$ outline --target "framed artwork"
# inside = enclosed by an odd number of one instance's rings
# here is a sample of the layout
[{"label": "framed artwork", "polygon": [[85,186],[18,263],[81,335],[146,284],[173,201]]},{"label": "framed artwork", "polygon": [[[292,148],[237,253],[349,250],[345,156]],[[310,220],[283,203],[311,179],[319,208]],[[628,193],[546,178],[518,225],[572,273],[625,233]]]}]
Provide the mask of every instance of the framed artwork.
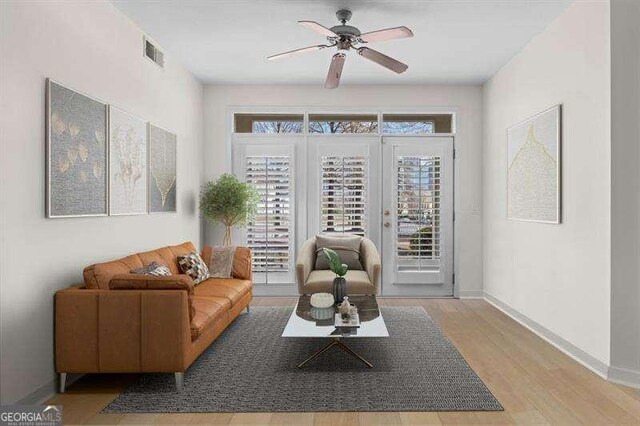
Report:
[{"label": "framed artwork", "polygon": [[509,128],[507,138],[507,218],[513,220],[530,221],[557,224],[561,222],[561,105],[557,105]]},{"label": "framed artwork", "polygon": [[106,104],[47,79],[46,84],[46,156],[47,160],[46,197],[46,217],[51,218],[93,216],[107,216],[107,149],[106,145],[107,125],[107,108]]},{"label": "framed artwork", "polygon": [[118,215],[146,214],[148,210],[147,201],[147,125],[145,121],[118,108],[109,105],[109,215]]},{"label": "framed artwork", "polygon": [[149,206],[149,213],[175,213],[177,204],[177,140],[176,135],[149,123],[148,128],[148,137],[149,141],[148,148],[149,154],[148,158],[149,164],[148,190]]}]

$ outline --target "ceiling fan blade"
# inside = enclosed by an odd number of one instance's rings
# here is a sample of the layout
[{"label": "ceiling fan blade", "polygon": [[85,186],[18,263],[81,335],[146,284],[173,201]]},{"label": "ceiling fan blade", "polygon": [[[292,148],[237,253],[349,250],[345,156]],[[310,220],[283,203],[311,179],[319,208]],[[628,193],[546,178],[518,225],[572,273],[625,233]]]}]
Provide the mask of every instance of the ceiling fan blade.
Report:
[{"label": "ceiling fan blade", "polygon": [[408,38],[414,36],[413,32],[408,28],[404,26],[397,27],[379,30],[366,33],[362,34],[359,38],[364,42],[374,42],[383,41],[402,38]]},{"label": "ceiling fan blade", "polygon": [[325,83],[324,87],[330,89],[337,88],[339,84],[342,72],[343,67],[347,56],[343,53],[336,53],[332,58],[327,77]]},{"label": "ceiling fan blade", "polygon": [[390,57],[379,52],[366,47],[362,47],[357,49],[358,53],[362,56],[382,66],[399,74],[402,73],[408,69],[408,65],[405,64]]},{"label": "ceiling fan blade", "polygon": [[338,35],[328,28],[327,28],[320,24],[314,21],[298,21],[298,23],[302,25],[311,30],[326,36],[329,37],[338,37]]},{"label": "ceiling fan blade", "polygon": [[297,49],[289,51],[274,55],[269,56],[265,59],[270,60],[280,59],[302,53],[317,51],[332,46],[326,45],[316,45]]}]

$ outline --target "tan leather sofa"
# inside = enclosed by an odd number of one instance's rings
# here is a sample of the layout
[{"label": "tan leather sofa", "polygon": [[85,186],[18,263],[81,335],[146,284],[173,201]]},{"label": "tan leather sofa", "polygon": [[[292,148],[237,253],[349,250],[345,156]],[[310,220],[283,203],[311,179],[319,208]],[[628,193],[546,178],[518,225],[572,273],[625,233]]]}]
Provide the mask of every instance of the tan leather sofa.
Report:
[{"label": "tan leather sofa", "polygon": [[[319,292],[332,293],[333,281],[336,276],[331,270],[315,270],[317,252],[316,247],[316,237],[312,237],[305,242],[300,249],[296,264],[296,276],[299,294],[311,294]],[[349,270],[345,276],[347,283],[347,293],[352,294],[380,294],[381,259],[377,249],[371,239],[363,238],[360,247],[360,262],[364,270]]]},{"label": "tan leather sofa", "polygon": [[[192,243],[187,242],[176,246],[169,246],[147,252],[134,254],[121,259],[89,266],[84,271],[84,285],[60,290],[55,295],[55,357],[56,370],[60,375],[60,392],[64,392],[67,373],[175,373],[176,387],[181,390],[183,374],[193,362],[225,329],[246,307],[248,312],[252,296],[251,249],[239,247],[236,251],[231,279],[210,278],[196,286],[188,275],[181,274],[177,262],[177,257],[197,250]],[[154,261],[167,265],[173,275],[160,277],[130,274],[131,270],[148,265]],[[211,247],[205,247],[201,255],[206,262],[211,256]]]}]

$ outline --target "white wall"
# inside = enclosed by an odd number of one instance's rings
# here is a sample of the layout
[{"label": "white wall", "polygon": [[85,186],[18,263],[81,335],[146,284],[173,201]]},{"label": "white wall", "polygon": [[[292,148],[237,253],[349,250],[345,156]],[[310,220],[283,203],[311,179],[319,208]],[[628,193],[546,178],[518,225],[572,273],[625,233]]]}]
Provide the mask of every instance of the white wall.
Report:
[{"label": "white wall", "polygon": [[612,119],[612,212],[611,335],[611,379],[640,386],[640,25],[640,1],[618,1],[611,2]]},{"label": "white wall", "polygon": [[[382,108],[387,107],[451,107],[457,110],[455,198],[456,211],[455,238],[456,283],[462,296],[479,295],[482,288],[481,202],[482,136],[482,89],[477,86],[343,86],[336,90],[326,90],[321,87],[322,78],[319,74],[318,86],[206,86],[204,98],[205,138],[204,156],[205,160],[204,176],[206,180],[215,179],[219,174],[231,170],[227,155],[227,109],[232,106],[290,106],[313,107],[323,106],[368,107]],[[212,231],[212,226],[205,223],[205,243],[220,243],[220,234]]]},{"label": "white wall", "polygon": [[[1,185],[1,401],[8,404],[30,395],[30,400],[51,391],[54,377],[53,350],[53,295],[56,290],[81,281],[82,268],[90,263],[186,240],[200,243],[200,225],[195,202],[201,180],[202,114],[202,86],[187,72],[168,57],[164,72],[142,56],[142,32],[108,1],[70,2],[65,1],[13,2],[2,1],[0,5],[0,60],[1,68],[0,105],[1,153],[0,157]],[[120,107],[176,133],[178,137],[178,214],[45,220],[44,137],[45,77],[50,77],[73,88]]]},{"label": "white wall", "polygon": [[[605,367],[609,364],[610,332],[610,187],[611,183],[610,86],[610,30],[608,2],[577,2],[573,4],[484,85],[483,214],[484,291],[489,295],[578,348]],[[555,225],[510,221],[506,220],[506,132],[508,127],[556,104],[563,104],[562,184],[563,224]]]}]

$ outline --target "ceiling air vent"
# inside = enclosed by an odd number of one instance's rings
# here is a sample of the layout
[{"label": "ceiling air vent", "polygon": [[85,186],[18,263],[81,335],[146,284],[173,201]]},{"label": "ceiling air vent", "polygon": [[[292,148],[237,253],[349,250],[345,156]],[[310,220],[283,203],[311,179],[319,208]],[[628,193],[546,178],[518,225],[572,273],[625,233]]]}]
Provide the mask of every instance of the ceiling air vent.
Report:
[{"label": "ceiling air vent", "polygon": [[143,55],[155,63],[162,68],[164,67],[164,55],[162,51],[150,40],[145,36],[143,39]]}]

